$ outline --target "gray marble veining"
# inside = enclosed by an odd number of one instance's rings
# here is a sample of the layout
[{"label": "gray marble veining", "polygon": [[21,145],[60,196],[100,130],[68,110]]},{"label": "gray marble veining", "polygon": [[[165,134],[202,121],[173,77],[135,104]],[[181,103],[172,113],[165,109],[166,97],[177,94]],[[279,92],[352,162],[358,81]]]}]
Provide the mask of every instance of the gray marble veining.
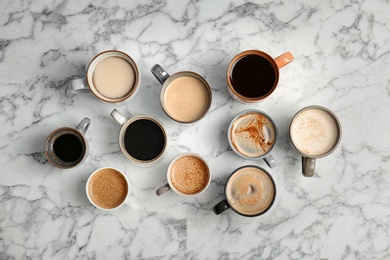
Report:
[{"label": "gray marble veining", "polygon": [[[390,259],[390,73],[390,4],[387,0],[339,1],[178,1],[25,1],[1,1],[0,22],[0,259],[362,259]],[[141,88],[137,96],[129,102],[114,105],[101,102],[92,95],[72,95],[68,88],[69,81],[84,76],[89,61],[98,53],[108,49],[118,49],[131,55],[139,66],[142,75]],[[336,113],[343,125],[343,136],[340,146],[333,154],[317,161],[317,173],[312,179],[301,176],[301,159],[288,142],[287,133],[290,120],[299,109],[312,104],[323,105]],[[281,70],[278,88],[269,98],[257,104],[242,104],[232,99],[227,91],[226,70],[231,59],[238,53],[248,49],[262,50],[274,57],[291,50],[296,59]],[[180,125],[169,120],[162,110],[159,101],[160,85],[149,71],[157,62],[170,73],[185,70],[192,70],[204,76],[212,87],[213,103],[206,117],[193,125]],[[247,164],[257,164],[269,170],[277,185],[277,199],[272,209],[265,215],[255,218],[246,218],[229,211],[217,216],[210,209],[223,198],[224,184],[232,170]],[[114,107],[125,115],[149,114],[157,118],[165,125],[169,138],[167,156],[153,167],[143,168],[132,164],[121,154],[118,143],[119,126],[109,115]],[[278,126],[280,137],[272,154],[280,165],[270,171],[262,160],[255,162],[242,159],[231,151],[227,139],[228,124],[234,116],[245,109],[259,109],[272,116]],[[183,198],[172,192],[158,198],[153,191],[166,182],[166,170],[169,163],[177,154],[189,151],[198,153],[208,161],[212,175],[210,187],[197,198]],[[85,182],[95,168],[113,166],[125,172],[131,184],[131,195],[142,206],[139,211],[124,207],[112,212],[104,212],[94,208],[85,196]],[[84,116],[93,120],[86,136],[90,146],[89,154],[82,166],[69,170],[60,170],[50,165],[43,154],[44,142],[51,131],[62,126],[76,126]]]}]

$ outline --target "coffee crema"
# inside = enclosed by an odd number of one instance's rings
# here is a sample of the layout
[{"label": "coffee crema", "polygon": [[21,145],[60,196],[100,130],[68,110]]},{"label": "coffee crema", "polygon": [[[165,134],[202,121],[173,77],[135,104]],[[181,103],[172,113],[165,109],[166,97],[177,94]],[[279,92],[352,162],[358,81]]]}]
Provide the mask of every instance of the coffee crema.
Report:
[{"label": "coffee crema", "polygon": [[314,108],[312,109],[304,110],[296,116],[291,124],[290,131],[291,140],[297,149],[304,154],[315,156],[321,156],[331,151],[338,143],[340,133],[338,125],[332,115],[321,109]]},{"label": "coffee crema", "polygon": [[275,140],[276,136],[276,132],[272,123],[269,118],[264,115],[257,113],[252,113],[244,114],[235,120],[230,130],[230,138],[231,143],[238,152],[245,156],[254,158],[261,156],[265,154],[273,147]]},{"label": "coffee crema", "polygon": [[258,98],[266,95],[271,92],[274,87],[276,80],[275,69],[273,66],[266,58],[259,55],[251,54],[242,57],[236,61],[231,70],[230,77],[231,82],[234,89],[237,93],[245,97],[250,98]]},{"label": "coffee crema", "polygon": [[202,160],[198,158],[191,156],[180,157],[177,161],[175,161],[171,169],[170,176],[171,181],[174,187],[179,191],[185,194],[195,194],[203,190],[208,183],[210,178],[208,168]]},{"label": "coffee crema", "polygon": [[98,62],[94,69],[92,78],[95,89],[103,96],[110,99],[116,99],[124,97],[132,91],[136,78],[135,72],[132,66],[129,62],[122,58],[117,56],[110,56],[105,58]]},{"label": "coffee crema", "polygon": [[181,122],[191,122],[195,121],[203,116],[208,109],[210,101],[209,93],[204,83],[197,79],[193,77],[189,76],[183,76],[175,79],[170,82],[166,88],[163,99],[165,108],[167,113],[174,119]]},{"label": "coffee crema", "polygon": [[114,169],[110,168],[104,168],[94,174],[89,181],[89,184],[87,189],[90,199],[98,206],[105,209],[111,209],[115,208],[119,206],[126,200],[128,192],[128,186],[127,182],[125,178],[121,173]]},{"label": "coffee crema", "polygon": [[275,186],[270,176],[259,168],[253,167],[244,167],[235,172],[230,178],[226,187],[226,194],[229,205],[239,213],[250,216],[257,215],[262,213],[270,208],[275,198]]}]

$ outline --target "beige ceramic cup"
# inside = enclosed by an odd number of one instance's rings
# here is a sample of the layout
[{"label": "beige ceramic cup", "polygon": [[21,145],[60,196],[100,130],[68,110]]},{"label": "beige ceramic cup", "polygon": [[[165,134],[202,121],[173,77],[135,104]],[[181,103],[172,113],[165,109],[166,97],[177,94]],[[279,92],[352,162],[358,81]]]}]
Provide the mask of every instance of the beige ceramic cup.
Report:
[{"label": "beige ceramic cup", "polygon": [[[110,103],[118,103],[129,99],[135,96],[139,88],[141,77],[141,75],[137,65],[133,59],[126,53],[116,50],[110,50],[99,53],[92,59],[88,66],[85,78],[77,79],[73,80],[69,83],[70,91],[75,94],[84,93],[92,93],[97,98],[102,101]],[[99,78],[99,80],[105,80],[104,85],[112,83],[111,87],[115,85],[119,88],[123,88],[131,73],[132,85],[121,94],[118,96],[109,96],[109,90],[104,90],[107,95],[98,89],[95,81]],[[103,62],[107,62],[110,58],[110,63],[103,67]],[[98,71],[98,74],[95,74],[99,65],[101,65]],[[113,61],[118,61],[119,63],[113,63]],[[110,76],[112,80],[108,81]],[[106,78],[102,77],[106,74]]]},{"label": "beige ceramic cup", "polygon": [[258,50],[247,50],[236,55],[231,61],[228,67],[227,74],[227,82],[230,95],[235,99],[243,103],[251,103],[260,101],[266,98],[273,93],[277,86],[279,78],[279,69],[280,69],[289,63],[294,59],[293,55],[289,52],[283,54],[274,59],[266,53]]}]

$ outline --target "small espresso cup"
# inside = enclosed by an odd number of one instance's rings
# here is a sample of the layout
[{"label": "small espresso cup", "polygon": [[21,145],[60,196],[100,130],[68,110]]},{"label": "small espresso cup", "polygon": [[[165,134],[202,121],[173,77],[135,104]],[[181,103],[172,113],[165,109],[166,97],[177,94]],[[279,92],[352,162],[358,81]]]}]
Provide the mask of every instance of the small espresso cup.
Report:
[{"label": "small espresso cup", "polygon": [[46,157],[51,164],[56,167],[63,169],[69,169],[79,165],[84,161],[87,156],[88,152],[88,144],[85,135],[89,127],[91,120],[88,118],[84,118],[77,126],[76,128],[66,127],[59,128],[55,130],[50,134],[46,140],[44,149]]},{"label": "small espresso cup", "polygon": [[342,133],[341,124],[339,120],[335,114],[327,108],[320,106],[308,106],[297,112],[291,121],[289,129],[289,137],[292,147],[302,155],[302,174],[306,177],[313,177],[315,170],[315,163],[317,158],[325,157],[330,154],[336,149],[340,142]]},{"label": "small espresso cup", "polygon": [[132,117],[128,119],[122,115],[115,109],[111,113],[111,115],[122,127],[119,134],[119,141],[120,149],[127,159],[136,164],[146,166],[155,162],[161,158],[165,150],[167,142],[167,137],[163,126],[158,120],[150,116],[143,115]]},{"label": "small espresso cup", "polygon": [[136,210],[140,207],[138,205],[129,195],[130,190],[128,181],[126,175],[119,170],[115,168],[109,167],[105,167],[97,170],[92,173],[89,177],[86,184],[86,194],[90,202],[97,208],[107,211],[115,210],[125,204]]},{"label": "small espresso cup", "polygon": [[237,213],[243,216],[250,217],[255,217],[266,213],[272,206],[275,200],[276,194],[276,186],[272,177],[265,169],[252,165],[244,166],[237,169],[231,174],[226,183],[224,192],[226,198],[213,207],[213,212],[218,215],[230,208]]},{"label": "small espresso cup", "polygon": [[211,106],[212,96],[211,88],[205,79],[197,73],[189,71],[183,71],[170,75],[159,65],[157,64],[152,67],[151,71],[152,73],[162,85],[162,89],[160,93],[160,100],[163,110],[169,118],[178,123],[189,124],[199,120],[205,116]]},{"label": "small espresso cup", "polygon": [[236,154],[245,159],[254,160],[263,159],[270,168],[276,167],[276,162],[271,154],[272,150],[274,149],[277,138],[277,129],[275,124],[271,118],[266,114],[258,110],[246,110],[236,115],[230,123],[228,131],[228,140],[231,147]]},{"label": "small espresso cup", "polygon": [[202,193],[206,190],[210,182],[210,171],[208,166],[205,160],[198,155],[193,153],[185,153],[180,155],[173,159],[169,165],[167,172],[167,177],[168,183],[156,190],[156,195],[159,196],[166,193],[167,191],[172,190],[178,194],[185,197],[193,197],[198,195]]},{"label": "small espresso cup", "polygon": [[85,78],[72,80],[69,84],[71,92],[75,94],[92,92],[99,100],[111,103],[117,103],[127,100],[135,95],[139,86],[141,77],[140,72],[136,63],[130,56],[123,52],[115,50],[108,50],[96,55],[89,64]]},{"label": "small espresso cup", "polygon": [[290,51],[283,54],[274,59],[271,56],[264,52],[256,50],[247,50],[236,55],[231,61],[228,67],[227,74],[227,80],[229,92],[233,98],[243,103],[250,103],[262,100],[269,96],[276,89],[279,79],[279,69],[290,63],[294,58]]}]

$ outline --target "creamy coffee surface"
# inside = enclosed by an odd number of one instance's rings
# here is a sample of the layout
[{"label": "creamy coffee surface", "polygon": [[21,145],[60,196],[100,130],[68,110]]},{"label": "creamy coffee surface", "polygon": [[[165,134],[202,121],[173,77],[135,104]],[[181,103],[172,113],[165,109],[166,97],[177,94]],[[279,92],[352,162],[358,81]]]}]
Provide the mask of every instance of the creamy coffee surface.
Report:
[{"label": "creamy coffee surface", "polygon": [[110,56],[99,61],[94,70],[92,78],[94,86],[99,93],[105,97],[111,99],[116,99],[124,97],[132,90],[135,82],[135,74],[134,70],[131,65],[125,59],[118,57],[114,56]]},{"label": "creamy coffee surface", "polygon": [[272,147],[275,141],[275,130],[273,125],[271,121],[265,116],[261,114],[253,112],[251,113],[245,114],[236,119],[231,128],[230,133],[231,143],[237,151],[245,156],[250,157],[258,157],[263,155],[269,151]]},{"label": "creamy coffee surface", "polygon": [[109,209],[116,208],[126,199],[128,191],[128,186],[126,180],[121,173],[113,169],[103,169],[93,175],[90,181],[87,189],[90,197],[93,202],[98,206],[102,208]]},{"label": "creamy coffee surface", "polygon": [[327,153],[332,150],[337,143],[340,134],[338,126],[334,118],[330,114],[323,110],[313,108],[315,109],[309,109],[302,112],[296,116],[291,125],[290,131],[291,139],[296,148],[301,152],[308,155],[319,156]]},{"label": "creamy coffee surface", "polygon": [[205,164],[199,159],[195,157],[190,156],[186,156],[177,160],[172,166],[170,175],[171,181],[174,187],[179,191],[186,194],[194,194],[200,192],[207,184],[209,180],[209,173],[207,168]]},{"label": "creamy coffee surface", "polygon": [[227,199],[232,208],[241,213],[247,215],[257,215],[267,210],[271,205],[274,199],[275,191],[273,183],[270,177],[260,169],[253,167],[246,167],[237,171],[230,179],[226,187],[226,191]]},{"label": "creamy coffee surface", "polygon": [[164,96],[164,104],[168,114],[173,118],[178,121],[183,122],[191,122],[196,120],[200,118],[207,110],[209,105],[209,101],[210,97],[205,85],[199,80],[193,77],[188,76],[184,76],[175,79],[168,85],[165,91]]}]

